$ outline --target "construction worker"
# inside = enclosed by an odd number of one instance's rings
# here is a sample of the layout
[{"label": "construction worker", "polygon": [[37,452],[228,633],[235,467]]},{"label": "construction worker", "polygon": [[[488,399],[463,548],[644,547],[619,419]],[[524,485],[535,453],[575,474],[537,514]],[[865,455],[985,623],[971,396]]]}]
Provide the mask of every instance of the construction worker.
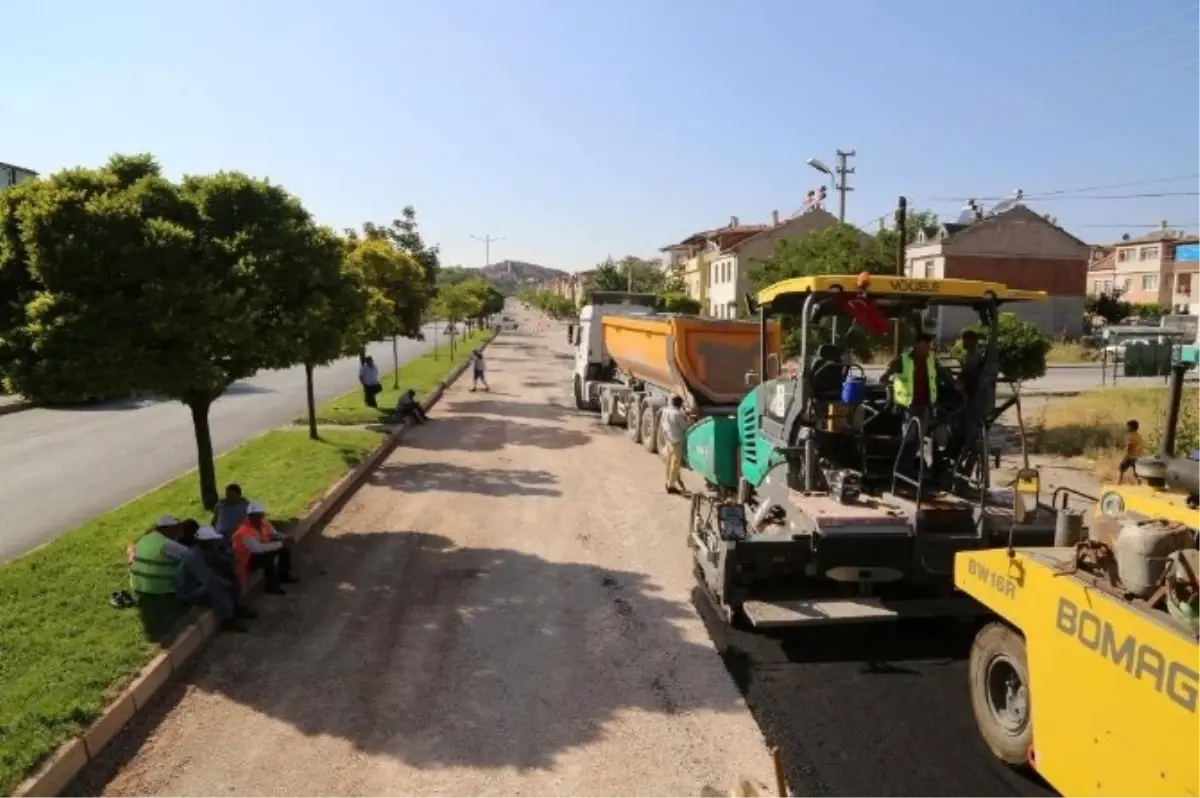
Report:
[{"label": "construction worker", "polygon": [[127,549],[127,559],[130,565],[131,588],[134,593],[145,595],[170,595],[175,593],[175,581],[180,561],[189,550],[178,539],[182,531],[182,523],[174,515],[164,515],[155,523],[154,527]]},{"label": "construction worker", "polygon": [[256,501],[252,501],[247,505],[246,518],[233,535],[232,545],[237,576],[243,587],[247,584],[251,573],[260,569],[264,572],[266,592],[281,595],[286,593],[280,584],[299,581],[291,576],[291,555],[292,539],[278,533],[266,518],[265,506]]},{"label": "construction worker", "polygon": [[938,363],[931,349],[932,337],[925,333],[919,333],[910,352],[893,359],[881,378],[881,382],[891,382],[893,401],[895,405],[905,410],[908,418],[920,418],[923,433],[927,433],[929,428],[930,412],[937,402],[939,377],[953,379]]}]

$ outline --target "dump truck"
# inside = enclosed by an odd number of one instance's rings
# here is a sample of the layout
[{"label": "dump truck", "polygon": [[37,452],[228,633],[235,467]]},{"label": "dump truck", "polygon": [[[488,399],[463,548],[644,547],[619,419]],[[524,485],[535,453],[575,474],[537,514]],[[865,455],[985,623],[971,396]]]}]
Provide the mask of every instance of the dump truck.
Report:
[{"label": "dump truck", "polygon": [[[659,313],[645,307],[592,304],[582,309],[575,339],[574,389],[577,407],[597,411],[603,424],[627,427],[631,438],[653,454],[662,448],[659,412],[675,394],[683,398],[685,410],[700,422],[715,416],[733,417],[741,400],[760,380],[757,367],[762,357],[759,324],[751,322]],[[781,338],[779,325],[771,324],[765,342],[767,353],[777,361]]]},{"label": "dump truck", "polygon": [[1012,766],[1030,766],[1060,794],[1084,796],[1200,795],[1195,754],[1200,747],[1198,651],[1200,647],[1200,526],[1200,467],[1195,450],[1175,454],[1185,372],[1196,366],[1195,352],[1184,350],[1173,366],[1164,435],[1158,453],[1136,464],[1143,485],[1103,485],[1090,528],[1083,531],[1083,514],[1072,511],[1064,488],[1057,545],[1037,547],[1011,543],[1005,548],[956,554],[955,584],[996,616],[978,632],[972,647],[967,687],[980,735],[997,758]]}]

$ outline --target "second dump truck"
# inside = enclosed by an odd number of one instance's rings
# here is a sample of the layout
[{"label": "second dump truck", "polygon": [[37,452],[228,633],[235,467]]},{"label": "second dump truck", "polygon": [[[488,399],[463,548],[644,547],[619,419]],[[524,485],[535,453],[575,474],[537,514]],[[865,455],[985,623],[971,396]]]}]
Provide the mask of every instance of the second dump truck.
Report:
[{"label": "second dump truck", "polygon": [[[712,416],[734,416],[742,399],[761,379],[757,372],[763,355],[758,323],[658,313],[653,310],[654,296],[598,292],[581,311],[575,337],[574,394],[577,408],[598,411],[604,424],[626,426],[632,439],[653,453],[661,449],[659,413],[674,394],[683,397],[685,409],[700,420]],[[777,324],[771,324],[765,344],[769,355],[778,356],[781,332]]]}]

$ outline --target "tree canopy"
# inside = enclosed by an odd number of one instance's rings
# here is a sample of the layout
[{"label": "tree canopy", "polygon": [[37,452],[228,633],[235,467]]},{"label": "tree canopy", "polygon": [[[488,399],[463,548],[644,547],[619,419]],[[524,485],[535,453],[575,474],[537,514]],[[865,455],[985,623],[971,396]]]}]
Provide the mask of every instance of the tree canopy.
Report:
[{"label": "tree canopy", "polygon": [[342,239],[314,222],[299,200],[277,185],[233,171],[169,181],[151,155],[114,156],[103,167],[68,169],[0,192],[0,374],[7,389],[43,401],[153,394],[181,401],[190,409],[196,439],[202,499],[209,506],[217,499],[208,410],[232,383],[265,369],[325,363],[385,332],[415,333],[436,276],[437,252],[421,243],[411,207],[387,228],[364,226],[364,235]]}]

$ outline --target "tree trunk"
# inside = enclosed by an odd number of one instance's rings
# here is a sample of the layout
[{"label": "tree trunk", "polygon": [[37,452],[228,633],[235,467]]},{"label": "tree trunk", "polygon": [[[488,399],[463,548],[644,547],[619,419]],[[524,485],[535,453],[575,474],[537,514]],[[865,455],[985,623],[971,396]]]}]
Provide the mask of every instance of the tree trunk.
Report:
[{"label": "tree trunk", "polygon": [[399,385],[399,378],[398,371],[399,367],[398,358],[398,336],[393,335],[392,339],[393,361],[393,389],[398,391]]},{"label": "tree trunk", "polygon": [[306,388],[306,397],[308,413],[308,417],[309,435],[312,440],[319,440],[317,425],[316,414],[313,372],[315,367],[310,363],[306,363],[304,367],[305,368]]},{"label": "tree trunk", "polygon": [[209,411],[213,400],[205,398],[194,398],[186,403],[191,413],[192,417],[197,453],[198,470],[200,479],[200,498],[205,509],[211,510],[218,501],[213,447],[209,422]]}]

